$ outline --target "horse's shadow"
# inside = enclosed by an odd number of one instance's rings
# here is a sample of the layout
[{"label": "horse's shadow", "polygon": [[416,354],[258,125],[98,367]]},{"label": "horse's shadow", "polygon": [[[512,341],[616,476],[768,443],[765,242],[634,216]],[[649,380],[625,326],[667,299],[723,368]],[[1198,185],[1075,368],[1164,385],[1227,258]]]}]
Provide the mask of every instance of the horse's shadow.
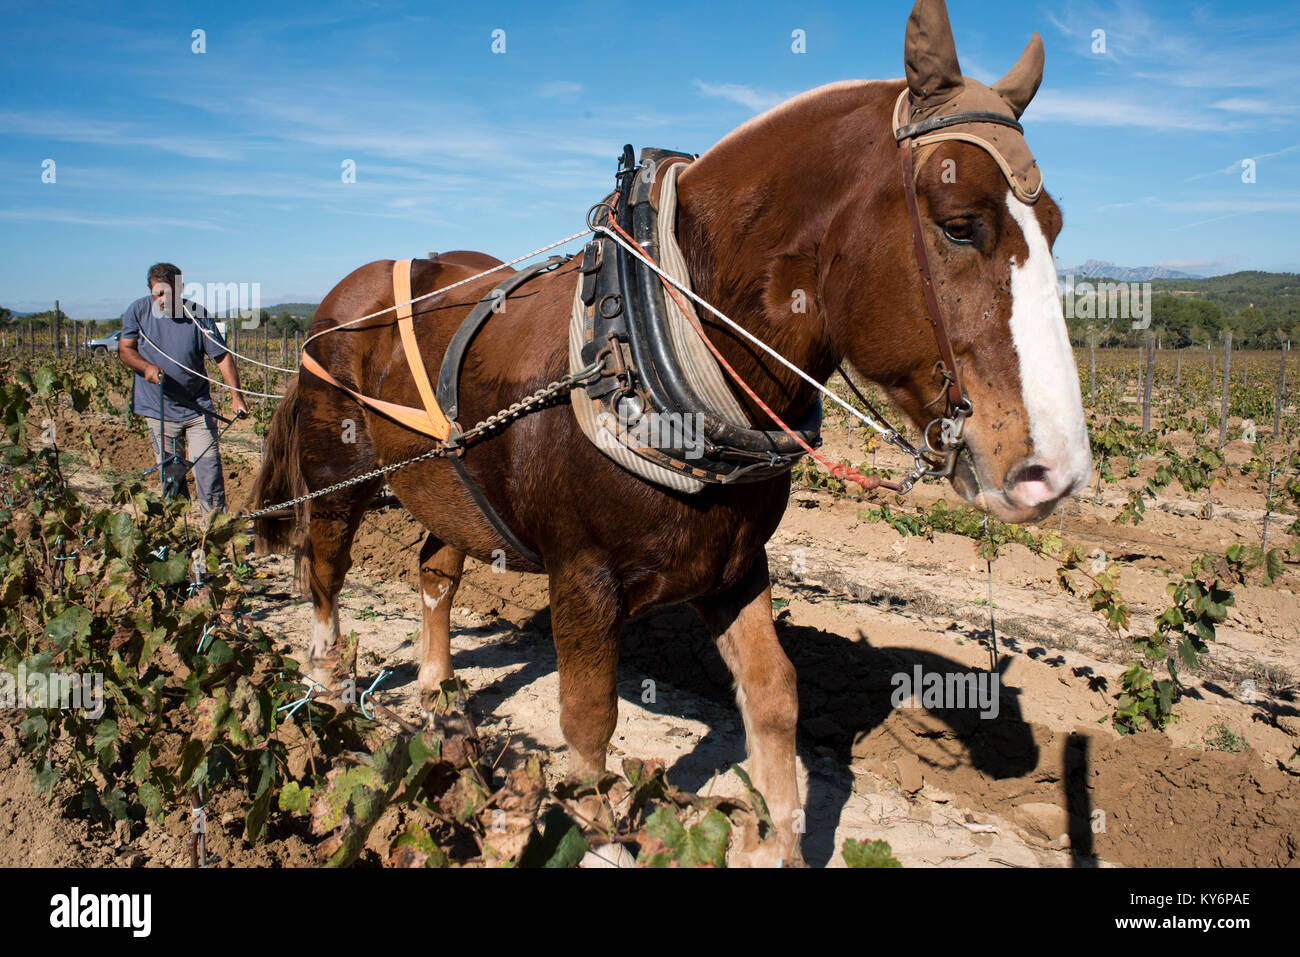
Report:
[{"label": "horse's shadow", "polygon": [[[809,773],[804,805],[808,818],[802,848],[807,863],[822,867],[833,858],[835,826],[852,792],[853,777],[848,768],[855,742],[882,724],[893,709],[894,675],[912,675],[917,664],[926,673],[969,673],[972,669],[949,657],[917,649],[883,648],[777,618],[777,636],[796,669],[800,710],[797,746]],[[735,708],[731,677],[703,624],[690,608],[678,606],[631,623],[625,631],[621,671],[633,671],[686,690],[725,707]],[[970,765],[995,779],[1021,776],[1036,767],[1040,756],[1029,726],[1022,718],[1016,689],[1002,687],[996,718],[981,718],[978,707],[930,709],[928,713],[943,722],[965,751]],[[714,775],[745,759],[743,734],[722,734],[712,728],[675,766],[674,783],[696,791]],[[665,654],[663,635],[680,648]],[[669,706],[673,697],[660,697]]]},{"label": "horse's shadow", "polygon": [[[806,862],[823,867],[835,855],[834,836],[840,815],[852,792],[853,775],[847,769],[855,742],[882,724],[893,709],[894,674],[911,674],[918,664],[925,673],[969,673],[971,669],[954,659],[919,649],[883,648],[777,618],[778,640],[796,668],[800,706],[798,748],[809,774],[804,805],[809,815],[802,845]],[[625,625],[620,653],[619,690],[621,698],[661,715],[702,720],[710,730],[669,766],[670,779],[678,786],[695,792],[745,758],[744,737],[729,672],[700,619],[687,605],[652,612]],[[978,707],[931,709],[926,712],[946,725],[971,766],[994,779],[1017,777],[1034,770],[1041,758],[1029,725],[1022,718],[1016,689],[1001,686],[997,717],[982,717]],[[516,639],[503,646],[518,652],[512,657],[522,665],[483,688],[474,689],[476,707],[490,716],[498,704],[556,668],[548,610],[542,609],[523,625]],[[502,644],[457,650],[453,635],[454,668],[503,665]],[[1086,775],[1076,773],[1077,793],[1066,794],[1071,820],[1087,819]],[[717,706],[708,715],[696,714],[691,702],[700,698]],[[1083,750],[1069,762],[1086,761],[1086,743],[1072,741],[1069,747]],[[1085,836],[1079,834],[1074,853],[1090,856]],[[715,711],[731,712],[735,719],[718,728]]]}]

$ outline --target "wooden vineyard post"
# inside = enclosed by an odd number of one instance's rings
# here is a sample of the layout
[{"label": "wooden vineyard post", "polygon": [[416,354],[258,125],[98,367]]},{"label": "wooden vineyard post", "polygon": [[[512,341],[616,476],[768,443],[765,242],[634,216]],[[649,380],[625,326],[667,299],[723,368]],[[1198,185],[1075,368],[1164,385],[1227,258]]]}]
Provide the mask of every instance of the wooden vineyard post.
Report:
[{"label": "wooden vineyard post", "polygon": [[1176,366],[1176,389],[1181,387],[1181,363],[1182,349],[1178,349],[1176,352],[1177,359]]},{"label": "wooden vineyard post", "polygon": [[1222,378],[1221,401],[1218,450],[1225,448],[1229,401],[1230,365],[1232,342],[1232,331],[1228,330],[1225,334],[1224,369]]},{"label": "wooden vineyard post", "polygon": [[1146,339],[1146,364],[1143,382],[1143,398],[1142,431],[1144,435],[1150,432],[1152,390],[1153,385],[1154,351],[1155,344],[1153,335],[1148,331]]},{"label": "wooden vineyard post", "polygon": [[1243,357],[1243,386],[1249,386],[1249,355]]},{"label": "wooden vineyard post", "polygon": [[1095,406],[1095,364],[1096,332],[1092,331],[1089,336],[1090,354],[1089,400],[1090,406]]},{"label": "wooden vineyard post", "polygon": [[60,344],[60,319],[61,313],[58,299],[56,301],[51,326],[52,349],[56,360],[61,359],[62,351]]},{"label": "wooden vineyard post", "polygon": [[[282,331],[280,355],[280,364],[283,368],[287,368],[288,340],[288,325],[282,326]],[[285,379],[285,385],[287,388],[287,373],[282,373]]]},{"label": "wooden vineyard post", "polygon": [[1273,428],[1273,439],[1278,441],[1280,434],[1280,427],[1285,387],[1285,366],[1286,356],[1289,349],[1289,341],[1285,341],[1282,345],[1280,362],[1275,394],[1275,408]]},{"label": "wooden vineyard post", "polygon": [[29,316],[27,326],[27,338],[29,346],[30,357],[35,358],[35,340],[33,322]]}]

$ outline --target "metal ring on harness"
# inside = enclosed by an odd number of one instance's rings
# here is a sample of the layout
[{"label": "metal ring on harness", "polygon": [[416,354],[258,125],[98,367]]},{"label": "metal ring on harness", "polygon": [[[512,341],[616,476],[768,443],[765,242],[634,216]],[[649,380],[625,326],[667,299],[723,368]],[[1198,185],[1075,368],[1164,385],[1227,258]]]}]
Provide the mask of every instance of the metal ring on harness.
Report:
[{"label": "metal ring on harness", "polygon": [[600,314],[604,319],[612,319],[621,313],[623,306],[622,296],[616,293],[610,293],[605,295],[600,299],[597,307]]},{"label": "metal ring on harness", "polygon": [[603,207],[606,211],[607,216],[612,217],[613,213],[613,205],[603,201],[594,205],[588,210],[586,218],[586,223],[591,231],[595,231],[598,227],[598,220],[600,217],[596,216],[597,211]]},{"label": "metal ring on harness", "polygon": [[[956,408],[952,417],[937,417],[931,420],[921,432],[921,436],[924,452],[917,455],[922,458],[926,452],[939,457],[942,462],[942,467],[930,466],[925,475],[932,477],[946,477],[950,475],[955,465],[956,456],[964,446],[964,426],[972,407],[968,399],[963,398]],[[930,439],[930,432],[937,422],[939,426],[939,446],[934,445]]]}]

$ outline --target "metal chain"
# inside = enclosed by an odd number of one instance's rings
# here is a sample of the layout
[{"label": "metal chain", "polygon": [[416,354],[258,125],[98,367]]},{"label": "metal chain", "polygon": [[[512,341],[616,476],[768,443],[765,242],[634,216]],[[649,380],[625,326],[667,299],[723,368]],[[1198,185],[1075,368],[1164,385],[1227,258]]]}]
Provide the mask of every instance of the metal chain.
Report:
[{"label": "metal chain", "polygon": [[449,439],[433,449],[401,462],[385,466],[287,501],[263,508],[243,516],[250,520],[359,484],[409,465],[450,454],[470,440],[485,434],[494,428],[526,415],[549,398],[561,392],[568,391],[597,376],[605,365],[602,358],[579,370],[568,374],[481,421],[472,428]]}]

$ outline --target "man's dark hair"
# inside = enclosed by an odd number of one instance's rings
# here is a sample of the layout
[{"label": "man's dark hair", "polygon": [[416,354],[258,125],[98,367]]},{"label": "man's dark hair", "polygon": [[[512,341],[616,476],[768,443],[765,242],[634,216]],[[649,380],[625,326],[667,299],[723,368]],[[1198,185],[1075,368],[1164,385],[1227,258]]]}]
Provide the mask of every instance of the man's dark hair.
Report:
[{"label": "man's dark hair", "polygon": [[160,281],[169,286],[174,286],[176,277],[181,275],[181,270],[175,265],[168,263],[158,263],[150,267],[147,276],[147,284],[151,288],[156,281]]}]

